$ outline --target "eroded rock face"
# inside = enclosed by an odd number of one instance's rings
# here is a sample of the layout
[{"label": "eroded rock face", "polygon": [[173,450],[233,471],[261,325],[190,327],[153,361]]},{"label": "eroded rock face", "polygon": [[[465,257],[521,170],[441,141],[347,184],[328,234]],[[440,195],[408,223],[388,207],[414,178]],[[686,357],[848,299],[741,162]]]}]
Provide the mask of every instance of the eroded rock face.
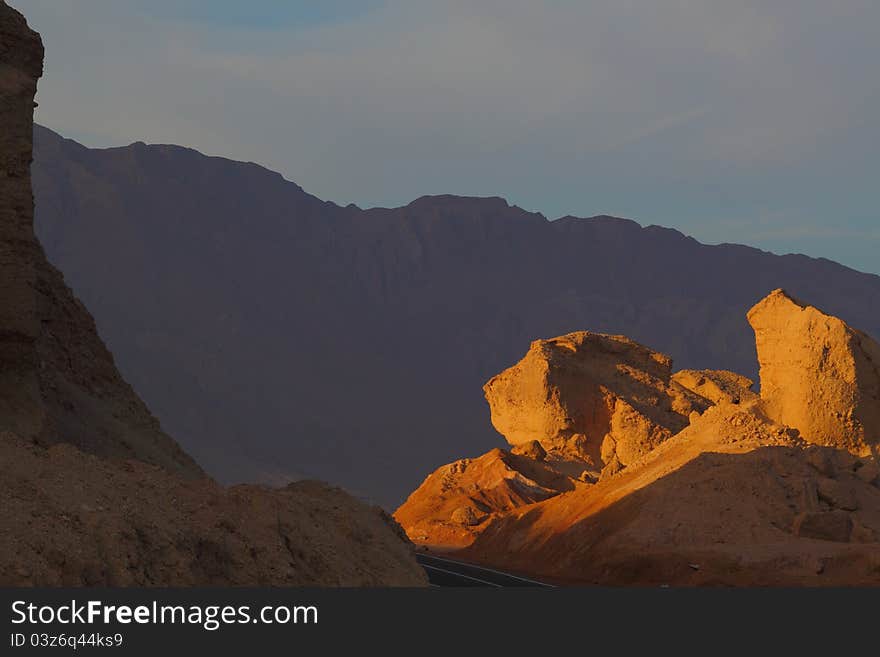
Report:
[{"label": "eroded rock face", "polygon": [[671,359],[624,337],[582,332],[577,332],[555,338],[535,341],[520,362],[491,379],[484,387],[493,425],[514,446],[537,440],[549,451],[568,451],[592,461],[596,469],[624,466],[687,426],[690,413],[704,411],[711,403],[671,380]]},{"label": "eroded rock face", "polygon": [[843,448],[861,456],[876,452],[880,443],[880,345],[865,334],[812,306],[802,303],[780,290],[776,290],[749,310],[748,319],[755,332],[757,350],[760,367],[761,394],[767,414],[776,421],[797,429],[805,440],[818,444]]},{"label": "eroded rock face", "polygon": [[3,167],[0,177],[0,428],[46,444],[65,442],[100,456],[138,459],[193,476],[201,475],[201,469],[162,429],[141,400],[119,374],[112,356],[97,333],[93,318],[65,284],[62,274],[48,262],[33,230],[33,202],[30,173],[32,155],[33,111],[37,80],[42,73],[43,43],[20,14],[0,1],[0,115]]},{"label": "eroded rock face", "polygon": [[32,119],[37,80],[42,74],[43,47],[38,35],[29,29],[23,17],[0,1],[0,124],[3,128],[0,132],[0,225],[0,419],[0,427],[30,433],[38,432],[43,422],[35,366],[35,345],[40,329],[35,296],[33,292],[36,276],[35,263],[40,254],[33,232],[33,198],[29,172],[32,155]]}]

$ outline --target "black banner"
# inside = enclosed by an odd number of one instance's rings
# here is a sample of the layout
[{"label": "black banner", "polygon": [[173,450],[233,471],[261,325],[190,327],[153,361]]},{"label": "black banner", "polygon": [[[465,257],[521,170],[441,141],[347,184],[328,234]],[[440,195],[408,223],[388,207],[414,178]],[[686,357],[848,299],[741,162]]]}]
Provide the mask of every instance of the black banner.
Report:
[{"label": "black banner", "polygon": [[0,650],[1,655],[102,653],[107,654],[263,654],[320,651],[313,654],[339,654],[354,647],[372,654],[435,654],[438,648],[462,655],[474,654],[479,644],[521,655],[526,650],[591,652],[608,648],[692,649],[706,655],[733,649],[764,651],[772,640],[789,651],[795,648],[849,650],[860,644],[877,648],[876,630],[878,591],[870,589],[834,590],[612,589],[581,588],[339,589],[86,589],[1,589],[5,632]]}]

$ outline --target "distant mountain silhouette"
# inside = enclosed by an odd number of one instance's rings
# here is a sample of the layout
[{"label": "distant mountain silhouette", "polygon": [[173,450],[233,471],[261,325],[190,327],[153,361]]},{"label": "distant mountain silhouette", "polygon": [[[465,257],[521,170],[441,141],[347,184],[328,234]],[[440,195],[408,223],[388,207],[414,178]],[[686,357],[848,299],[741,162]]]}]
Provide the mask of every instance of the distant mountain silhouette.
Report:
[{"label": "distant mountain silhouette", "polygon": [[744,316],[754,301],[780,286],[880,338],[880,278],[825,260],[796,255],[779,256],[740,245],[706,246],[676,231],[610,217],[546,219],[495,198],[423,197],[402,208],[363,210],[322,201],[262,166],[206,156],[185,147],[136,145],[102,150],[89,149],[37,126],[33,169],[37,232],[49,256],[91,310],[122,371],[172,435],[211,473],[226,481],[310,477],[326,479],[393,506],[441,464],[504,444],[491,426],[480,386],[490,377],[521,358],[531,341],[583,329],[625,335],[672,355],[676,368],[726,368],[754,377],[757,370],[752,332]]}]

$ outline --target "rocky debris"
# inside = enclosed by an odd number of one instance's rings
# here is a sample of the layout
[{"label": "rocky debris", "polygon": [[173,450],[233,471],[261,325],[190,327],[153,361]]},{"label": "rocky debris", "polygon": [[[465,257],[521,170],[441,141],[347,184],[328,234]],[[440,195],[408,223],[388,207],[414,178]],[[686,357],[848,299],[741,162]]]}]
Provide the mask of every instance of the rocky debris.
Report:
[{"label": "rocky debris", "polygon": [[5,466],[0,482],[0,498],[4,511],[0,523],[0,583],[9,586],[425,586],[425,575],[412,556],[411,547],[396,534],[383,513],[326,484],[307,480],[278,489],[242,484],[227,489],[206,478],[185,478],[144,462],[101,459],[64,443],[45,448],[10,433],[0,433],[0,460]]},{"label": "rocky debris", "polygon": [[752,389],[754,383],[751,379],[733,372],[722,370],[681,370],[672,375],[672,381],[710,401],[715,404],[726,402],[736,404],[752,400],[759,396]]},{"label": "rocky debris", "polygon": [[204,476],[198,465],[171,439],[120,375],[89,314],[64,283],[62,275],[48,263],[34,235],[30,174],[33,99],[44,56],[39,36],[30,30],[22,16],[0,0],[0,140],[4,170],[0,174],[0,463],[4,464],[0,485],[0,586],[376,585],[425,585],[427,579],[392,521],[342,491],[317,482],[300,482],[279,490],[253,486],[222,487]]},{"label": "rocky debris", "polygon": [[611,463],[625,465],[654,448],[687,425],[691,412],[703,412],[711,402],[671,381],[671,359],[622,336],[578,332],[550,339],[535,341],[521,361],[488,381],[483,388],[490,407],[492,423],[512,446],[537,441],[549,452],[563,452],[583,459],[599,470]]},{"label": "rocky debris", "polygon": [[767,414],[775,420],[797,429],[808,442],[841,448],[858,455],[869,455],[880,446],[880,345],[862,332],[852,328],[841,320],[793,298],[778,288],[753,307],[747,316],[754,330],[760,368],[761,394]]},{"label": "rocky debris", "polygon": [[804,512],[795,517],[793,525],[793,532],[797,537],[839,542],[849,542],[853,527],[853,522],[850,514],[842,510],[833,510],[820,512]]},{"label": "rocky debris", "polygon": [[476,459],[463,459],[441,467],[427,478],[393,514],[413,541],[442,547],[460,547],[469,544],[495,515],[547,499],[585,484],[561,473],[541,457],[544,452],[530,443],[521,446],[527,454],[497,448]]}]

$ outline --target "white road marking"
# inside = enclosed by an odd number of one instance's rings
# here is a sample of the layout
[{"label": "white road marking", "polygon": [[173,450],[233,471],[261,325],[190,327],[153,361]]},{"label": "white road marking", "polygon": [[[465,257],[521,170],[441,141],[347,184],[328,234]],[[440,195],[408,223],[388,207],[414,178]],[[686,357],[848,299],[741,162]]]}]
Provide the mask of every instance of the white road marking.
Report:
[{"label": "white road marking", "polygon": [[555,586],[550,584],[514,575],[504,572],[464,562],[460,562],[431,555],[417,555],[423,558],[436,560],[448,563],[477,569],[507,577],[532,584],[537,586],[541,586],[555,588]]},{"label": "white road marking", "polygon": [[425,564],[421,564],[423,568],[433,570],[480,583],[484,585],[501,588],[501,585],[490,582],[456,572]]}]

